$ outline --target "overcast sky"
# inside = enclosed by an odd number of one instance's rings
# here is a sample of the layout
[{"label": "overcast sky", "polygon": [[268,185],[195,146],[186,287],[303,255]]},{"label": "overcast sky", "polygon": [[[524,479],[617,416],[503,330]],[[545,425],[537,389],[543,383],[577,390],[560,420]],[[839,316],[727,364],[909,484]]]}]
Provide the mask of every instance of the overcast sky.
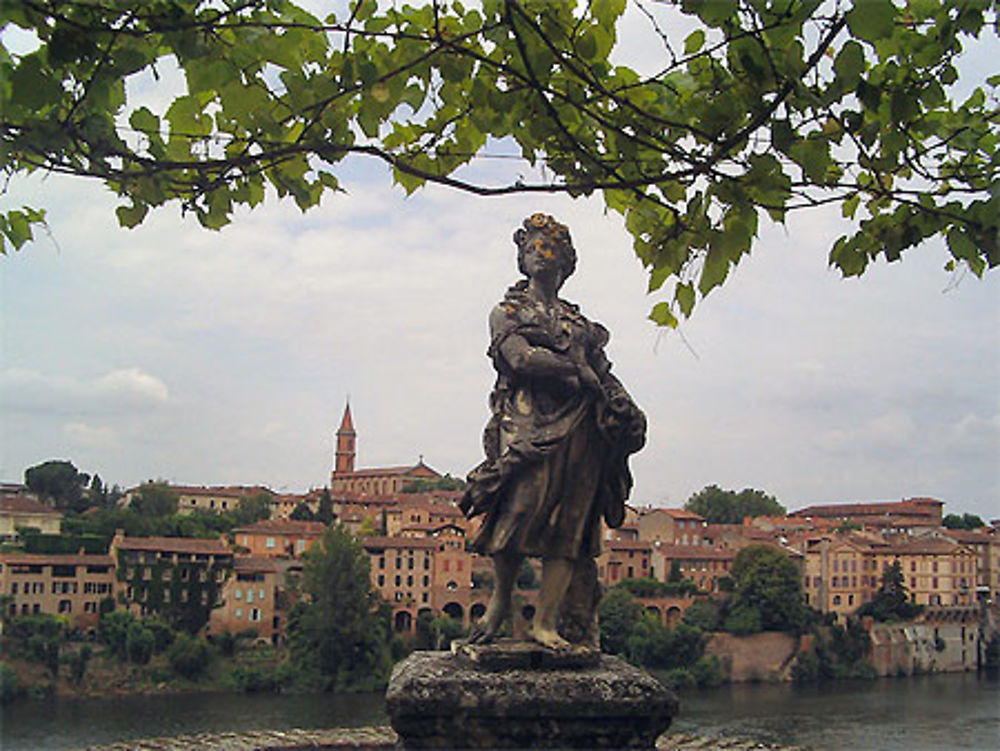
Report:
[{"label": "overcast sky", "polygon": [[[932,496],[947,502],[947,510],[1000,517],[1000,274],[962,278],[942,271],[946,256],[939,242],[908,252],[900,264],[877,263],[860,279],[844,280],[826,265],[827,251],[844,227],[836,210],[797,215],[783,228],[765,227],[754,251],[675,333],[658,329],[645,318],[654,301],[619,216],[604,214],[599,201],[558,197],[476,198],[432,186],[407,199],[380,164],[357,160],[342,175],[349,193],[329,196],[308,214],[273,198],[220,232],[210,232],[172,206],[153,212],[137,230],[119,229],[114,218],[115,197],[95,182],[36,178],[10,186],[0,204],[48,207],[51,234],[0,260],[0,480],[20,481],[27,466],[52,458],[69,458],[82,470],[127,487],[153,477],[186,484],[263,484],[288,493],[328,484],[334,437],[348,394],[358,435],[358,466],[402,465],[424,460],[439,471],[462,476],[481,459],[481,438],[493,373],[486,356],[488,311],[518,277],[511,234],[526,215],[541,210],[568,224],[579,254],[578,269],[562,293],[611,330],[610,359],[650,422],[648,446],[633,459],[636,504],[680,505],[705,484],[766,489],[790,509],[816,503]],[[525,169],[503,163],[484,170]]]}]

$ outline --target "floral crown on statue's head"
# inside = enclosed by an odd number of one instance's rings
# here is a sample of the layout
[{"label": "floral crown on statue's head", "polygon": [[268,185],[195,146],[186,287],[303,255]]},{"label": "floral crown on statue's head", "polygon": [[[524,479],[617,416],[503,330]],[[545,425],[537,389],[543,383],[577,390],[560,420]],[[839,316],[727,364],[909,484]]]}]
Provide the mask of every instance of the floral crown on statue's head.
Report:
[{"label": "floral crown on statue's head", "polygon": [[522,221],[522,228],[518,228],[514,234],[513,239],[519,250],[518,255],[518,266],[522,273],[526,273],[523,262],[523,254],[528,245],[529,238],[541,236],[548,241],[548,245],[556,252],[563,271],[562,278],[565,279],[571,275],[575,269],[576,263],[576,252],[571,239],[568,227],[549,215],[536,212]]}]

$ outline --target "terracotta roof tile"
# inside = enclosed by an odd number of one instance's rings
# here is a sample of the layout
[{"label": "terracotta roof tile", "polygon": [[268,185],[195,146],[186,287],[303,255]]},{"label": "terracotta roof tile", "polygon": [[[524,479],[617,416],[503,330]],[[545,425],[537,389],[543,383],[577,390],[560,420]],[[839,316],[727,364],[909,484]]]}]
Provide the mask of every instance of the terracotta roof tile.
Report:
[{"label": "terracotta roof tile", "polygon": [[10,553],[8,554],[0,554],[0,563],[11,564],[56,565],[72,565],[113,566],[114,562],[111,556],[106,554],[38,554]]},{"label": "terracotta roof tile", "polygon": [[366,550],[390,549],[398,548],[407,549],[436,549],[442,544],[434,538],[418,537],[412,537],[408,538],[400,537],[372,536],[361,539],[361,543]]},{"label": "terracotta roof tile", "polygon": [[38,515],[58,516],[62,516],[62,514],[49,506],[32,497],[24,495],[2,495],[0,498],[0,513],[18,513]]},{"label": "terracotta roof tile", "polygon": [[169,537],[126,537],[117,539],[116,544],[120,550],[129,550],[216,555],[231,555],[232,551],[220,539],[181,538]]},{"label": "terracotta roof tile", "polygon": [[237,573],[241,572],[248,573],[276,573],[278,568],[273,559],[248,556],[234,556],[234,569]]}]

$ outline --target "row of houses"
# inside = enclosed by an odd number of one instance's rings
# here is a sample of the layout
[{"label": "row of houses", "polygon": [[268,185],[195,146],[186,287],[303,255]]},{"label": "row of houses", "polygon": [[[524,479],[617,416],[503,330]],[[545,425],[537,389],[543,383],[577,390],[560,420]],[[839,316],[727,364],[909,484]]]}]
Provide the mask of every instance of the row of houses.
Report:
[{"label": "row of houses", "polygon": [[[713,525],[688,510],[630,506],[623,528],[608,531],[598,563],[599,579],[610,587],[628,578],[666,581],[674,569],[706,595],[721,591],[737,553],[748,544],[765,543],[780,548],[801,567],[806,602],[822,611],[848,615],[875,596],[885,567],[899,562],[912,601],[930,607],[972,607],[979,597],[1000,598],[1000,548],[996,529],[950,530],[941,527],[941,502],[930,499],[910,499],[890,503],[811,507],[784,517],[750,517],[741,525]],[[162,601],[172,596],[169,587],[152,602],[145,598],[151,588],[127,584],[134,578],[130,569],[115,579],[123,557],[173,561],[229,561],[209,623],[209,631],[256,628],[263,638],[276,638],[282,630],[282,614],[274,605],[288,575],[298,573],[300,558],[326,529],[321,522],[293,520],[277,516],[234,531],[231,547],[224,541],[192,541],[163,538],[128,539],[116,536],[108,556],[28,556],[16,553],[0,557],[1,593],[9,595],[8,612],[47,612],[78,616],[82,626],[95,621],[101,601],[115,580],[114,597],[141,611],[179,605]],[[339,493],[334,500],[334,514],[360,537],[370,560],[372,585],[392,608],[397,628],[410,630],[421,612],[447,613],[467,623],[485,611],[492,563],[466,550],[465,540],[475,529],[456,507],[457,492],[381,494]],[[646,603],[667,618],[685,603]],[[248,603],[245,588],[226,589],[251,580],[262,583]],[[526,615],[533,607],[535,592],[529,586],[522,594]]]}]

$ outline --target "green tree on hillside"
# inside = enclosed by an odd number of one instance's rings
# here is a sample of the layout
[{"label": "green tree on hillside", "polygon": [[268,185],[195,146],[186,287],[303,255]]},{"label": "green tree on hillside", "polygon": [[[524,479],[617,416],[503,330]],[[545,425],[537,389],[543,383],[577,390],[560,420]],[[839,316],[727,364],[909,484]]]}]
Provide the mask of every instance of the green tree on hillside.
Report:
[{"label": "green tree on hillside", "polygon": [[165,481],[150,481],[140,486],[134,494],[130,503],[130,509],[141,515],[151,517],[163,517],[178,513],[179,495]]},{"label": "green tree on hillside", "polygon": [[369,559],[358,541],[343,527],[335,525],[328,528],[321,539],[304,553],[301,589],[306,596],[291,612],[288,630],[292,661],[303,681],[310,686],[327,690],[371,690],[386,683],[391,665],[390,653],[391,633],[388,614],[381,608],[378,596],[372,589],[369,576]]},{"label": "green tree on hillside", "polygon": [[55,508],[65,511],[80,511],[86,508],[88,504],[85,492],[91,476],[80,472],[70,460],[49,460],[25,469],[24,475],[25,485],[42,499],[51,502]]},{"label": "green tree on hillside", "polygon": [[263,519],[269,519],[271,512],[271,494],[267,492],[262,491],[251,496],[240,498],[238,502],[234,517],[236,522],[241,525],[247,525]]},{"label": "green tree on hillside", "polygon": [[293,520],[306,521],[316,521],[316,516],[315,514],[307,503],[300,501],[290,513],[289,518]]},{"label": "green tree on hillside", "polygon": [[[861,274],[878,256],[892,262],[933,236],[943,238],[952,260],[978,275],[1000,263],[996,75],[961,82],[958,58],[966,47],[996,30],[997,8],[992,0],[867,0],[853,3],[810,0],[679,0],[650,7],[647,29],[661,56],[645,75],[613,61],[618,52],[636,47],[635,27],[619,26],[626,0],[563,2],[496,0],[381,5],[374,0],[359,0],[334,13],[332,2],[315,15],[290,0],[103,0],[99,3],[35,0],[1,6],[0,165],[11,179],[38,170],[100,179],[122,199],[116,215],[123,226],[136,226],[153,207],[175,202],[211,229],[227,224],[238,207],[260,205],[268,187],[305,210],[339,188],[338,165],[350,154],[382,160],[408,194],[431,181],[482,195],[525,193],[601,194],[606,208],[619,213],[649,276],[649,291],[668,290],[650,315],[658,324],[675,325],[751,251],[763,219],[781,223],[791,211],[834,203],[849,221],[828,255],[830,262],[848,276]],[[22,247],[45,217],[39,209],[23,206],[0,214],[1,249]],[[140,97],[141,85],[175,60],[184,75],[177,95]],[[521,156],[496,182],[465,167],[481,156]],[[522,177],[534,166],[541,178]]]},{"label": "green tree on hillside", "polygon": [[773,497],[760,490],[746,488],[738,492],[723,489],[713,484],[692,495],[685,504],[685,508],[704,517],[709,523],[722,524],[740,524],[745,517],[785,515],[786,509]]}]

